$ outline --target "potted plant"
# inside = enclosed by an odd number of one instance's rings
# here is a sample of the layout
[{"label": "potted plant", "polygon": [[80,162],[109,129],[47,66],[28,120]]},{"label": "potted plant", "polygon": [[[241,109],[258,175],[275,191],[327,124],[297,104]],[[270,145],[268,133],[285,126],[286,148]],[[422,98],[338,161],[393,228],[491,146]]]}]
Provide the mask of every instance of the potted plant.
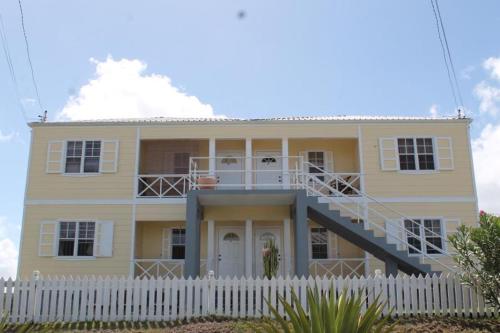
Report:
[{"label": "potted plant", "polygon": [[217,181],[215,177],[211,176],[201,176],[197,178],[197,182],[199,189],[214,189],[216,185]]}]

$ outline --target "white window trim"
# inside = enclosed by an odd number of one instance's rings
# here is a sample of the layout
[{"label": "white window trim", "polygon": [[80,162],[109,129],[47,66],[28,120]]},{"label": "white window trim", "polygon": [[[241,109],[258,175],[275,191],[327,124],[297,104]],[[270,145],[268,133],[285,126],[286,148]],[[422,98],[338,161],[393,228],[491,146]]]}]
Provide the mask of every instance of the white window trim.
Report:
[{"label": "white window trim", "polygon": [[[310,226],[308,230],[308,254],[309,260],[320,260],[318,261],[324,260],[328,260],[333,259],[333,258],[330,251],[332,247],[330,233],[330,231],[326,228],[320,225],[316,226]],[[312,257],[312,240],[311,236],[313,227],[314,228],[322,228],[326,229],[327,233],[327,258],[320,258],[322,259]]]},{"label": "white window trim", "polygon": [[[304,157],[306,161],[306,162],[311,163],[309,159],[309,153],[315,153],[319,152],[323,153],[324,164],[323,167],[327,172],[331,172],[333,173],[335,169],[333,151],[326,150],[320,149],[308,149],[310,150],[305,150],[303,151],[305,155]],[[331,161],[328,161],[329,154],[331,154]],[[331,170],[328,170],[329,164],[331,164]]]},{"label": "white window trim", "polygon": [[[55,238],[56,244],[55,242],[56,256],[53,258],[60,260],[82,260],[97,259],[95,254],[97,241],[97,235],[98,221],[94,219],[77,219],[79,220],[71,219],[58,219],[56,222],[56,228],[55,232],[56,232]],[[92,222],[95,224],[93,250],[94,255],[90,256],[80,256],[74,254],[77,253],[78,239],[78,224],[75,233],[75,242],[72,256],[59,256],[60,226],[61,222],[76,222],[77,224],[80,222]]]},{"label": "white window trim", "polygon": [[[407,249],[408,255],[412,257],[417,257],[422,256],[424,253],[426,256],[439,258],[448,255],[448,251],[446,243],[446,228],[445,224],[446,218],[442,216],[413,216],[411,217],[402,218],[402,225],[404,229],[404,240],[408,243],[408,236],[406,232],[406,228],[404,224],[404,220],[409,220],[407,219],[416,220],[421,220],[420,231],[419,229],[420,234],[421,250],[422,253],[409,253],[409,249]],[[440,220],[440,235],[442,238],[442,253],[438,253],[428,254],[426,245],[425,236],[424,231],[425,233],[423,221],[427,219],[436,220]]]},{"label": "white window trim", "polygon": [[[436,151],[437,147],[436,142],[436,137],[427,135],[418,135],[416,136],[396,136],[395,141],[397,157],[398,172],[404,174],[431,174],[439,172],[439,166],[438,155]],[[427,170],[420,170],[419,162],[419,158],[418,154],[417,149],[416,139],[428,139],[428,138],[432,139],[433,158],[434,164],[434,169]],[[415,162],[415,170],[405,170],[401,169],[400,162],[400,157],[398,139],[413,139],[414,150]]]},{"label": "white window trim", "polygon": [[[65,176],[74,176],[78,177],[95,176],[102,174],[101,169],[102,160],[103,156],[103,142],[107,141],[99,138],[93,139],[78,139],[68,139],[64,141],[63,157],[62,174]],[[99,141],[101,145],[99,159],[99,164],[97,172],[83,172],[84,167],[85,153],[85,143],[88,141]],[[82,141],[82,152],[80,164],[80,171],[72,173],[66,171],[67,146],[70,141]]]},{"label": "white window trim", "polygon": [[[173,259],[172,256],[172,248],[174,245],[172,240],[174,239],[174,231],[175,229],[179,229],[184,230],[185,233],[186,231],[186,227],[174,227],[170,228],[167,229],[170,229],[168,233],[168,248],[169,260],[180,261],[184,261],[186,257],[186,249],[187,243],[186,245],[186,240],[184,240],[184,259]],[[182,244],[174,244],[177,245],[177,246]]]}]

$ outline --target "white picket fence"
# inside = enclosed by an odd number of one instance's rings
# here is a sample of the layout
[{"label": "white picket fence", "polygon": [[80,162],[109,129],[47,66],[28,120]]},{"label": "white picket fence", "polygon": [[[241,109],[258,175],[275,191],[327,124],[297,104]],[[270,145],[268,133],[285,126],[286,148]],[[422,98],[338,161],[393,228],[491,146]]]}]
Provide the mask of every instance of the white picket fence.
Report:
[{"label": "white picket fence", "polygon": [[292,288],[296,292],[302,305],[306,308],[306,287],[317,285],[321,292],[336,292],[337,297],[345,287],[353,294],[364,293],[366,297],[365,308],[380,294],[381,300],[388,302],[383,315],[389,314],[389,309],[393,309],[392,316],[441,315],[472,317],[497,315],[493,310],[486,306],[483,298],[468,287],[462,285],[457,277],[450,275],[417,277],[404,275],[395,277],[312,278],[242,279],[211,279],[207,278],[197,279],[138,279],[121,277],[45,278],[25,280],[0,279],[0,313],[8,313],[10,321],[20,323],[28,321],[40,322],[129,321],[166,321],[211,316],[242,318],[262,317],[271,314],[264,299],[269,299],[282,315],[284,312],[278,301],[278,294],[290,301]]}]

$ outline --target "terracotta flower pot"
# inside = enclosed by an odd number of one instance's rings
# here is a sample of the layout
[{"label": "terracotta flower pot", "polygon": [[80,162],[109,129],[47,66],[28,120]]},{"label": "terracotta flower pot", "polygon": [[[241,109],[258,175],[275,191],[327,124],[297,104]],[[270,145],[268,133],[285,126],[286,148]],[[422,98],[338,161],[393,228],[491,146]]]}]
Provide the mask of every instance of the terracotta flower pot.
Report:
[{"label": "terracotta flower pot", "polygon": [[197,180],[198,185],[200,189],[214,189],[216,184],[216,180],[215,177],[212,177],[209,176],[205,177],[199,177]]}]

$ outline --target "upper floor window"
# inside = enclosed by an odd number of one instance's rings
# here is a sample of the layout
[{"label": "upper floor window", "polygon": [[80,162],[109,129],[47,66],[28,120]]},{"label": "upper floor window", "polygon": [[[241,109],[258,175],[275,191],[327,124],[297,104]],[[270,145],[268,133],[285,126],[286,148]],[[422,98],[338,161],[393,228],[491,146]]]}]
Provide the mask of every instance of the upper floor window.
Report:
[{"label": "upper floor window", "polygon": [[68,141],[66,145],[65,173],[95,173],[99,172],[100,159],[101,153],[101,141]]},{"label": "upper floor window", "polygon": [[171,234],[171,259],[185,259],[185,229],[172,229]]},{"label": "upper floor window", "polygon": [[325,159],[324,152],[320,151],[311,151],[307,153],[308,161],[308,162],[312,164],[313,165],[309,165],[309,173],[323,173],[323,171],[325,167]]},{"label": "upper floor window", "polygon": [[435,170],[434,151],[432,138],[398,138],[397,140],[399,160],[400,170]]},{"label": "upper floor window", "polygon": [[442,224],[440,219],[411,219],[413,220],[406,219],[404,223],[406,231],[407,241],[412,247],[407,248],[410,254],[424,253],[429,254],[437,254],[442,253],[443,249],[442,232]]},{"label": "upper floor window", "polygon": [[85,257],[94,255],[95,224],[95,222],[59,222],[58,254],[60,256],[81,256]]},{"label": "upper floor window", "polygon": [[182,153],[174,153],[174,174],[188,174],[189,172],[190,153],[180,152]]},{"label": "upper floor window", "polygon": [[328,259],[328,233],[326,228],[311,228],[311,259]]}]

